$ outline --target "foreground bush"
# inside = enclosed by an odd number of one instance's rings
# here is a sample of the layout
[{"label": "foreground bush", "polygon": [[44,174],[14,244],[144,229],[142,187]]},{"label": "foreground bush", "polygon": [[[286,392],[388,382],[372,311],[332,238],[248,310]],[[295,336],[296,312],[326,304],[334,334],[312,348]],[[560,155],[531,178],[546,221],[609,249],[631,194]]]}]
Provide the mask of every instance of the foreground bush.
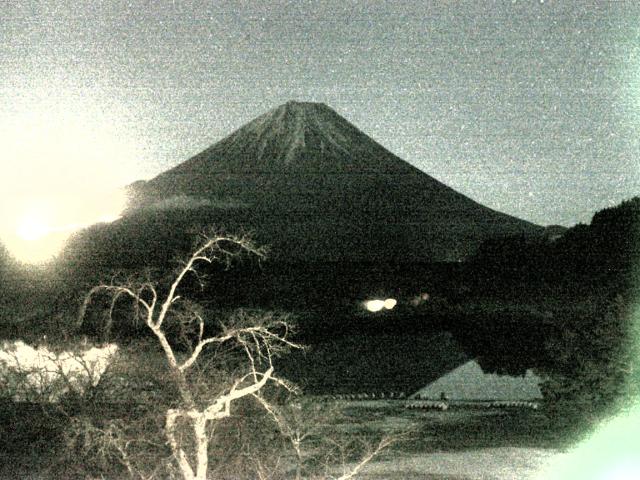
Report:
[{"label": "foreground bush", "polygon": [[561,315],[554,334],[548,339],[546,349],[555,362],[542,372],[546,379],[542,386],[546,410],[559,426],[577,429],[589,428],[613,412],[627,400],[629,376],[634,362],[633,353],[633,321],[630,302],[621,295],[606,298],[595,298],[580,307],[569,308]]}]

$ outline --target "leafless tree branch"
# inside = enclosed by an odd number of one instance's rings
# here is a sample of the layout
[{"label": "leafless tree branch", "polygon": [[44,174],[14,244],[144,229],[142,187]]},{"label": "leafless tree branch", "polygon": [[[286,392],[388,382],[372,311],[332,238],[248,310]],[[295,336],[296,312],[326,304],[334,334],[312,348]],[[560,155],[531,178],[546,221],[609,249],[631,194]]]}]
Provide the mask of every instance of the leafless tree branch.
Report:
[{"label": "leafless tree branch", "polygon": [[[188,273],[197,273],[197,266],[231,258],[245,252],[260,258],[264,258],[264,249],[258,248],[246,237],[213,235],[203,237],[200,243],[177,271],[164,297],[160,300],[157,287],[149,281],[139,284],[137,288],[130,284],[104,284],[93,287],[86,295],[78,315],[78,327],[82,325],[88,307],[94,296],[100,293],[106,293],[112,295],[109,311],[109,330],[116,301],[123,295],[130,297],[137,307],[143,310],[145,323],[155,336],[163,350],[169,367],[180,394],[182,406],[167,410],[165,420],[165,434],[181,474],[185,480],[204,480],[207,474],[209,437],[206,431],[209,423],[230,416],[233,402],[258,392],[270,381],[288,388],[292,388],[289,384],[273,376],[272,351],[278,345],[288,348],[298,348],[297,344],[286,338],[289,332],[288,322],[271,316],[255,317],[242,313],[235,327],[227,328],[223,323],[221,335],[204,338],[205,320],[197,310],[186,305],[187,323],[196,323],[197,335],[196,342],[186,359],[179,361],[163,327],[169,314],[181,298],[177,292]],[[233,341],[245,351],[249,365],[249,372],[237,378],[226,392],[200,407],[186,372],[197,362],[205,347],[211,344],[222,344]],[[189,425],[195,449],[191,454],[185,451],[177,436],[178,428],[183,428],[185,424]]]}]

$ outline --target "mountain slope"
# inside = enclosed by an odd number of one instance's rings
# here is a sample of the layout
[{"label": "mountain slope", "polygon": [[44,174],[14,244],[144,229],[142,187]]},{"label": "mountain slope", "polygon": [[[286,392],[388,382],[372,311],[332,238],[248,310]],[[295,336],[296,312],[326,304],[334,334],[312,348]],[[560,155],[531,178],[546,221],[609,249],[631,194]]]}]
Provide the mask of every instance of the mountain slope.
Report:
[{"label": "mountain slope", "polygon": [[167,222],[179,229],[184,222],[192,224],[213,223],[232,229],[243,227],[255,232],[258,240],[272,245],[274,256],[297,260],[340,261],[411,261],[460,260],[471,254],[482,240],[497,236],[537,232],[539,227],[480,205],[405,162],[374,141],[330,108],[322,104],[289,102],[257,118],[201,153],[145,183],[132,186],[136,199],[129,215],[139,216],[152,211],[161,211]]}]

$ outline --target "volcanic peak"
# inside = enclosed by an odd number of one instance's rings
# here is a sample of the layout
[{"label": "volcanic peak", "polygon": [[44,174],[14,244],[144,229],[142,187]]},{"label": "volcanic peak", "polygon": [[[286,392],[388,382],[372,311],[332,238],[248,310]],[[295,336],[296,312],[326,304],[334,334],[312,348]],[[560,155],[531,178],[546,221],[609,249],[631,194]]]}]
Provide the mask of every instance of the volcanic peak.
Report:
[{"label": "volcanic peak", "polygon": [[265,113],[189,160],[145,183],[136,192],[136,207],[162,205],[164,214],[171,216],[170,205],[182,219],[188,209],[190,224],[208,224],[224,222],[225,226],[239,225],[258,232],[259,238],[273,246],[274,250],[292,259],[368,261],[378,258],[428,261],[459,259],[471,254],[483,239],[535,231],[539,227],[482,206],[407,163],[380,145],[325,104],[304,102],[288,102]]},{"label": "volcanic peak", "polygon": [[416,173],[414,168],[394,155],[369,137],[325,104],[319,103],[290,101],[275,108],[258,117],[194,157],[165,174],[173,175],[217,173],[272,174],[329,174],[352,173]]}]

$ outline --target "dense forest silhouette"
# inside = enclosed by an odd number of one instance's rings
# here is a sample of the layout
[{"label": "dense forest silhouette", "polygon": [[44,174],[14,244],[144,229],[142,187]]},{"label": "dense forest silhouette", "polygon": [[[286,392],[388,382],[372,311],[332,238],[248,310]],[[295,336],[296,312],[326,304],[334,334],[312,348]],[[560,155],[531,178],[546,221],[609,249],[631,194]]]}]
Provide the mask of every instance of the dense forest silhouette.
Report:
[{"label": "dense forest silhouette", "polygon": [[[337,360],[347,363],[356,361],[367,362],[359,345],[369,342],[378,353],[391,338],[395,339],[394,351],[429,345],[427,339],[444,331],[452,333],[467,355],[476,358],[485,371],[519,375],[532,367],[546,378],[545,395],[567,419],[567,405],[595,417],[611,408],[629,386],[625,373],[631,361],[631,307],[638,290],[636,281],[640,255],[640,196],[596,213],[589,225],[579,224],[560,233],[554,228],[553,235],[513,236],[485,241],[470,262],[419,265],[371,264],[302,264],[275,262],[258,265],[249,261],[229,267],[212,267],[206,274],[214,280],[206,290],[194,278],[184,284],[196,300],[227,311],[238,306],[292,311],[298,318],[300,340],[311,345],[325,345],[329,336],[345,349]],[[83,291],[99,277],[111,273],[98,247],[81,263],[58,265],[58,291],[37,290],[49,305],[32,315],[35,322],[46,315],[72,316]],[[35,301],[33,285],[21,285],[30,278],[11,260],[5,248],[0,248],[0,271],[4,314],[12,310],[12,301]],[[405,298],[419,292],[418,286],[429,291],[429,300],[418,306],[404,302],[388,314],[367,316],[358,303],[368,295],[378,292]],[[292,359],[281,366],[285,373],[303,379],[305,373],[298,365],[324,359],[307,357],[298,364]],[[328,385],[320,381],[306,381],[320,389],[350,389],[366,380],[355,375],[346,385]],[[420,387],[426,376],[412,379],[395,378],[394,389]],[[416,363],[411,368],[429,370],[429,351],[407,357]],[[122,340],[139,334],[124,319],[118,334]],[[169,257],[155,260],[156,272],[171,264]],[[451,353],[451,361],[462,358],[457,351]],[[441,362],[447,363],[446,352],[439,352]],[[131,310],[121,307],[123,320]],[[90,245],[84,244],[84,253],[91,253]],[[189,248],[186,241],[177,250]],[[153,248],[147,252],[153,260]]]}]

